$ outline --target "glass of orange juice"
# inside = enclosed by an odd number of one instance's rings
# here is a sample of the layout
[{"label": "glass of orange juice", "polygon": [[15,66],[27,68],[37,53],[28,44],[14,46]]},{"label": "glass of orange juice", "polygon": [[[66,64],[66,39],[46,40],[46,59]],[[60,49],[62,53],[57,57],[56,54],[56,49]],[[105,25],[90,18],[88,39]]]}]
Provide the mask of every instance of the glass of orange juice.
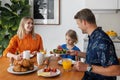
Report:
[{"label": "glass of orange juice", "polygon": [[63,69],[66,71],[70,71],[72,67],[72,60],[70,59],[63,59],[62,61]]},{"label": "glass of orange juice", "polygon": [[46,54],[47,53],[47,49],[43,50],[41,50],[39,51],[43,53],[41,54]]}]

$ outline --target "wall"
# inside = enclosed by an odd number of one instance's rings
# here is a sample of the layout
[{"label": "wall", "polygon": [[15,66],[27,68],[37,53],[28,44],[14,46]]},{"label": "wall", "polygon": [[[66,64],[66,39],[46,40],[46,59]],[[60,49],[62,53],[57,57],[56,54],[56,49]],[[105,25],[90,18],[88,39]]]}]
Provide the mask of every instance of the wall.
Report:
[{"label": "wall", "polygon": [[[53,49],[53,48],[57,48],[55,47],[60,44],[65,43],[65,34],[68,29],[72,29],[76,30],[77,33],[79,38],[79,43],[77,45],[83,52],[83,38],[87,35],[84,35],[82,34],[80,29],[76,27],[78,26],[77,25],[73,17],[74,17],[75,13],[81,9],[83,8],[84,4],[84,0],[60,0],[60,23],[61,21],[60,25],[35,25],[35,31],[40,34],[43,38],[45,48],[49,49],[47,50],[49,51]],[[120,27],[119,28],[120,24],[120,12],[118,13],[111,13],[95,14],[98,26],[102,26],[102,27],[105,31],[109,30],[113,30],[117,32],[118,33],[119,33]],[[6,2],[9,2],[9,0],[4,0],[4,4]]]},{"label": "wall", "polygon": [[[42,35],[44,42],[44,46],[49,50],[53,50],[51,49],[56,48],[56,46],[60,44],[65,43],[65,32],[69,29],[73,29],[77,31],[79,39],[79,43],[77,45],[83,52],[83,38],[86,36],[82,34],[80,29],[76,27],[78,26],[77,25],[73,17],[74,17],[75,13],[81,9],[82,9],[84,4],[83,1],[85,0],[60,0],[61,2],[60,9],[61,7],[60,15],[61,13],[60,17],[60,21],[61,21],[60,25],[36,25],[35,28],[36,32],[40,33]],[[103,26],[102,27],[105,31],[109,30],[113,30],[117,32],[119,32],[120,28],[119,25],[120,27],[120,21],[119,23],[120,17],[120,13],[111,13],[105,14],[107,13],[104,13],[100,14],[95,14],[97,22],[97,23],[99,26]]]},{"label": "wall", "polygon": [[60,25],[36,25],[35,28],[36,32],[40,33],[42,35],[44,43],[44,46],[49,50],[47,51],[54,49],[52,48],[56,48],[58,44],[59,45],[65,43],[65,34],[68,29],[72,29],[76,30],[77,33],[79,37],[79,43],[77,44],[80,49],[83,50],[82,47],[83,49],[83,41],[84,35],[82,34],[80,29],[78,29],[76,23],[74,19],[74,16],[77,11],[81,9],[83,4],[78,0],[73,1],[75,0],[68,1],[70,0],[60,0],[61,3],[60,8]]},{"label": "wall", "polygon": [[97,22],[98,25],[102,26],[105,31],[109,30],[113,30],[117,32],[119,35],[120,31],[119,32],[120,28],[120,21],[119,23],[120,19],[120,12],[116,13],[112,13],[106,14],[96,14]]}]

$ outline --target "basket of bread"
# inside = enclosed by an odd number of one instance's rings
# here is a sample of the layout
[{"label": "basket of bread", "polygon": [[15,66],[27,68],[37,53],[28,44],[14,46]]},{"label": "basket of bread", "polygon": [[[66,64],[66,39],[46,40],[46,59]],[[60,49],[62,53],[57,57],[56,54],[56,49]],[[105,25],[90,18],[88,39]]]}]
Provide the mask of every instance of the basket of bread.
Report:
[{"label": "basket of bread", "polygon": [[14,66],[13,67],[13,71],[16,72],[24,72],[29,71],[34,69],[34,63],[29,59],[23,59],[21,60],[17,61],[19,60],[14,60],[13,64]]}]

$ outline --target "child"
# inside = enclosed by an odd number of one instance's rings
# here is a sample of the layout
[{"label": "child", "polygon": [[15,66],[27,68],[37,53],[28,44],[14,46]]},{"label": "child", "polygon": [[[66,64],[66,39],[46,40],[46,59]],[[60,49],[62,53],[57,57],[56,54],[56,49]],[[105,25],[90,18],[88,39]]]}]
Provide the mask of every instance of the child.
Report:
[{"label": "child", "polygon": [[[77,33],[73,30],[71,29],[67,31],[65,35],[66,40],[66,44],[62,44],[61,47],[63,49],[65,49],[69,51],[70,50],[80,51],[80,49],[76,46],[74,45],[78,42]],[[75,55],[69,55],[68,51],[67,54],[64,55],[64,58],[72,58],[70,59],[75,60]],[[61,57],[63,57],[62,55]]]}]

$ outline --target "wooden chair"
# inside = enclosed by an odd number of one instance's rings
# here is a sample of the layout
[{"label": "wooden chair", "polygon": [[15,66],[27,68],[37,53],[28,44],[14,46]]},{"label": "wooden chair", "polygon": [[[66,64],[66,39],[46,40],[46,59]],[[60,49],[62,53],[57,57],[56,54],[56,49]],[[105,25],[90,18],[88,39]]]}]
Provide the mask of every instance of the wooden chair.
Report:
[{"label": "wooden chair", "polygon": [[120,58],[118,58],[119,62],[120,65]]}]

